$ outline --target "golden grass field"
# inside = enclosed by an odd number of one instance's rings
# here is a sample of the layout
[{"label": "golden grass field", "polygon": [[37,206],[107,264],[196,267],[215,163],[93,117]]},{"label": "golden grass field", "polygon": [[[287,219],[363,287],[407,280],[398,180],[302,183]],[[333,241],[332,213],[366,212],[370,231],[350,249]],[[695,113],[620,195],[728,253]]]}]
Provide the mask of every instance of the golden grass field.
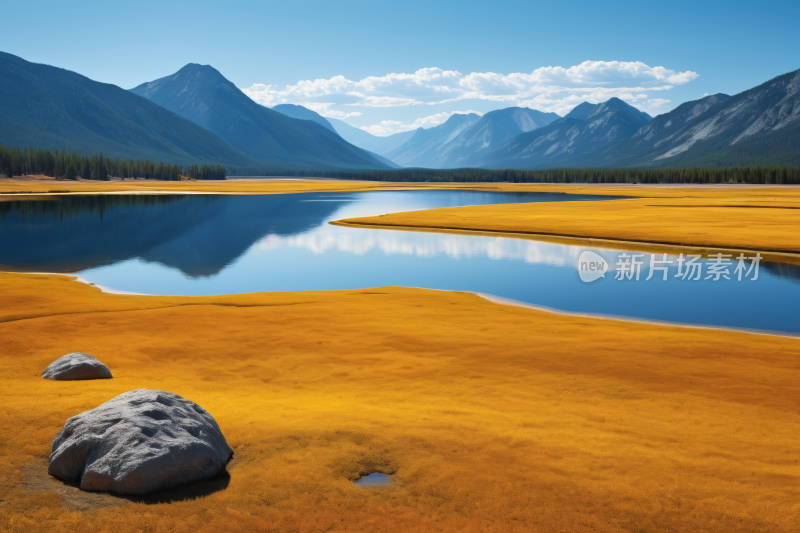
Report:
[{"label": "golden grass field", "polygon": [[[14,532],[427,531],[797,532],[800,525],[800,339],[573,317],[495,304],[471,294],[390,287],[370,290],[250,294],[210,297],[157,297],[107,294],[63,275],[0,274],[0,370],[3,376],[0,403],[0,530]],[[235,452],[228,488],[194,500],[153,505],[97,496],[99,504],[81,511],[78,489],[40,490],[32,480],[44,478],[50,442],[68,418],[136,387],[173,391],[204,406],[216,419]],[[54,383],[38,376],[52,360],[72,350],[92,353],[112,369],[114,380]],[[391,489],[367,490],[354,487],[350,481],[371,470],[395,474]]]},{"label": "golden grass field", "polygon": [[[727,532],[731,531],[800,532],[800,339],[567,316],[495,304],[474,295],[393,287],[351,291],[241,294],[211,297],[161,297],[106,294],[64,275],[0,274],[0,370],[3,374],[0,419],[0,531],[179,532],[255,531],[296,532],[351,531]],[[244,194],[434,188],[562,192],[648,197],[615,201],[452,208],[345,221],[354,224],[560,236],[786,252],[789,262],[798,250],[800,192],[790,188],[463,184],[402,184],[328,181],[130,182],[96,183],[19,179],[0,181],[0,200],[33,199],[46,192],[204,192]],[[136,387],[173,391],[204,406],[216,419],[235,452],[227,488],[193,500],[154,504],[83,493],[46,476],[50,442],[68,418]],[[72,350],[92,353],[112,369],[114,380],[54,383],[38,376],[51,361]],[[395,475],[391,489],[365,490],[351,485],[354,479],[373,470]]]}]

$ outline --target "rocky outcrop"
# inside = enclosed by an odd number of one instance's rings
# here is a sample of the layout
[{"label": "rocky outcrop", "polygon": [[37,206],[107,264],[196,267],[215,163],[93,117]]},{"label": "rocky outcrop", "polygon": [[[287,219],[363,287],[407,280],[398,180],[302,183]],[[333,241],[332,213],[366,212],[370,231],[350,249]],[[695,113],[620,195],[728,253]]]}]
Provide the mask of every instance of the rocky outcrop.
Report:
[{"label": "rocky outcrop", "polygon": [[70,418],[52,442],[49,473],[69,483],[77,483],[83,490],[106,491],[122,495],[143,495],[218,475],[223,471],[233,454],[213,417],[202,407],[173,393],[154,390],[141,389],[125,393],[93,409]]},{"label": "rocky outcrop", "polygon": [[49,365],[42,374],[43,378],[63,381],[76,380],[110,379],[113,377],[110,371],[105,365],[89,354],[77,352],[64,355]]}]

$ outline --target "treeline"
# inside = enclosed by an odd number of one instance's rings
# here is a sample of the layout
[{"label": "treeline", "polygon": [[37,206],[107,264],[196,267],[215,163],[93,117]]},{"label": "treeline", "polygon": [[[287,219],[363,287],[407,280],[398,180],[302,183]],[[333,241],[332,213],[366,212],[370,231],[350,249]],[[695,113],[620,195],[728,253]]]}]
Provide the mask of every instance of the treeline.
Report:
[{"label": "treeline", "polygon": [[800,167],[774,167],[690,168],[664,169],[587,169],[565,168],[542,170],[526,170],[458,169],[446,170],[412,169],[353,171],[329,170],[308,170],[285,168],[244,169],[232,169],[231,174],[255,176],[319,177],[354,180],[405,182],[500,182],[523,183],[602,183],[685,184],[800,184]]},{"label": "treeline", "polygon": [[225,167],[218,165],[197,165],[182,167],[178,165],[139,159],[135,160],[105,157],[102,153],[91,156],[86,156],[71,152],[47,149],[8,147],[0,145],[0,172],[8,177],[39,174],[65,180],[87,179],[96,180],[108,180],[113,177],[126,179],[137,178],[178,181],[185,177],[200,180],[225,180],[227,173]]},{"label": "treeline", "polygon": [[628,183],[655,184],[800,184],[800,167],[774,166],[714,168],[637,169],[590,169],[562,168],[542,170],[527,170],[505,169],[500,170],[468,168],[443,170],[421,169],[355,170],[322,170],[275,167],[248,168],[244,167],[224,167],[219,165],[185,166],[145,160],[131,160],[104,157],[103,153],[87,157],[73,152],[43,149],[7,147],[0,145],[0,173],[9,176],[41,174],[59,179],[78,179],[106,180],[112,177],[125,179],[138,178],[161,180],[178,180],[185,178],[200,180],[219,180],[239,176],[318,177],[351,180],[406,182],[500,182],[523,183]]}]

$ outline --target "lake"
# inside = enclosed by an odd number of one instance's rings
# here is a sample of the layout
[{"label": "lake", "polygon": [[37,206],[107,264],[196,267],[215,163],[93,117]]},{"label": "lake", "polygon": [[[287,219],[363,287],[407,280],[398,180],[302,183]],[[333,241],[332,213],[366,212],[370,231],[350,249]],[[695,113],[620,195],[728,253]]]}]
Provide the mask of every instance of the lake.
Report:
[{"label": "lake", "polygon": [[[0,266],[7,270],[75,273],[93,283],[119,291],[165,295],[203,295],[271,291],[351,289],[393,285],[478,292],[571,312],[622,316],[693,324],[800,333],[797,302],[800,295],[800,266],[762,261],[756,266],[749,253],[741,266],[735,259],[711,261],[705,255],[694,263],[702,275],[675,276],[687,270],[676,253],[654,259],[666,260],[649,280],[651,255],[614,249],[501,237],[342,227],[327,223],[332,220],[430,208],[503,203],[558,201],[606,201],[611,197],[556,194],[467,191],[384,191],[360,193],[314,193],[283,195],[71,195],[32,201],[0,202]],[[608,274],[590,283],[581,280],[575,262],[586,249],[608,261]]]}]

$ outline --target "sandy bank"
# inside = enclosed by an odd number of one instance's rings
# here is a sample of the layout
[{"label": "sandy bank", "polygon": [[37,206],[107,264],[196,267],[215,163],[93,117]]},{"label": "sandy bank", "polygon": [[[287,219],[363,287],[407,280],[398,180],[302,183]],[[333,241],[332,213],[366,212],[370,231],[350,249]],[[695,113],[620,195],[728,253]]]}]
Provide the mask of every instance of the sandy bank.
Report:
[{"label": "sandy bank", "polygon": [[[572,317],[494,303],[470,294],[389,287],[354,291],[264,293],[194,298],[106,294],[63,276],[4,274],[0,276],[0,367],[4,394],[0,395],[0,510],[0,529],[7,531],[133,531],[157,529],[167,531],[625,531],[796,531],[800,525],[800,467],[796,439],[800,426],[800,342],[796,339]],[[68,417],[139,386],[169,390],[200,403],[214,415],[236,453],[227,487],[192,501],[153,505],[131,502],[84,512],[73,497],[45,490],[32,470],[45,466],[51,439]],[[54,358],[76,349],[94,354],[112,369],[115,379],[95,382],[50,382],[37,376]],[[350,482],[366,471],[393,473],[397,484],[389,490],[367,493]]]}]

